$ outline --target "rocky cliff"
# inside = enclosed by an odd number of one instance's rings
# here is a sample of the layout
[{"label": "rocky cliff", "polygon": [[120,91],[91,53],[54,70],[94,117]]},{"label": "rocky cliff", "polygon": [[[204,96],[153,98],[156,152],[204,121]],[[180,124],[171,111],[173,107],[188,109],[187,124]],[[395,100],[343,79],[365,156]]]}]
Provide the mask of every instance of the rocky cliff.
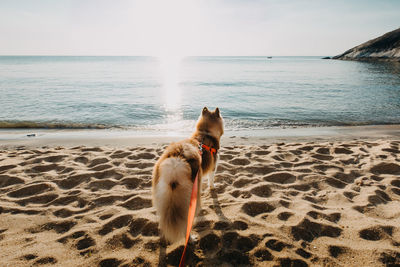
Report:
[{"label": "rocky cliff", "polygon": [[379,37],[366,42],[351,49],[339,55],[332,57],[332,59],[355,60],[381,60],[400,61],[400,28],[393,31],[387,33]]}]

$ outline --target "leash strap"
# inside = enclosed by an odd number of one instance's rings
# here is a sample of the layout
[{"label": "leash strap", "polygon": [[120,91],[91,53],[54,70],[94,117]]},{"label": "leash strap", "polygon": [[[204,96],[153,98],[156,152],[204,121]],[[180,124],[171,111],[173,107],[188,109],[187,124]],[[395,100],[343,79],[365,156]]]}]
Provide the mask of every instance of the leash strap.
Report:
[{"label": "leash strap", "polygon": [[[199,171],[198,171],[195,178],[192,190],[190,202],[189,206],[187,222],[186,237],[185,245],[181,258],[179,265],[179,267],[183,267],[185,264],[186,252],[191,230],[193,225],[196,208],[197,204],[198,186],[198,179]],[[213,157],[216,152],[216,149],[208,146],[204,144],[200,143],[199,146],[199,151],[200,155],[202,154],[203,150],[204,149],[210,152],[211,156]]]},{"label": "leash strap", "polygon": [[180,262],[179,267],[183,267],[185,264],[185,256],[188,243],[190,235],[191,229],[192,228],[195,214],[197,202],[198,186],[198,176],[199,172],[197,172],[196,178],[195,178],[192,190],[190,202],[189,206],[187,223],[186,236],[186,240],[184,249],[181,258]]},{"label": "leash strap", "polygon": [[211,157],[212,155],[213,157],[216,152],[216,149],[208,146],[204,144],[201,144],[201,148],[203,148],[211,153]]}]

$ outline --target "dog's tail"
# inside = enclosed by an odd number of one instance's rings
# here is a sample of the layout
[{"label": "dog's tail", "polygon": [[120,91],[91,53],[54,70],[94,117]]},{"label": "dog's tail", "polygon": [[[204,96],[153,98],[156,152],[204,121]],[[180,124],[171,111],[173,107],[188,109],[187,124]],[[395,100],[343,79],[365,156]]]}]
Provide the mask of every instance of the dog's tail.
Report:
[{"label": "dog's tail", "polygon": [[159,225],[161,231],[167,240],[173,243],[185,237],[188,211],[190,200],[193,183],[191,179],[192,175],[191,165],[187,163],[183,158],[172,157],[164,160],[160,166],[160,175],[158,183],[155,186],[153,190],[153,204],[155,207],[160,218]]}]

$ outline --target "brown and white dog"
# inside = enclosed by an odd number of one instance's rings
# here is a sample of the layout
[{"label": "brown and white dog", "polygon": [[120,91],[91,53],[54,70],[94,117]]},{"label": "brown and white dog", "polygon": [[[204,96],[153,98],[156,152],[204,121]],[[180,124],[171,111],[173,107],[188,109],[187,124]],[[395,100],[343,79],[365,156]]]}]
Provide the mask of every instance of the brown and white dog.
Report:
[{"label": "brown and white dog", "polygon": [[[197,199],[196,214],[200,211],[201,203],[200,199],[201,191],[202,177],[208,176],[208,184],[211,190],[214,186],[214,177],[218,160],[218,151],[220,147],[220,139],[224,132],[223,120],[217,107],[212,113],[205,106],[196,124],[196,129],[190,138],[170,145],[166,149],[157,162],[153,171],[152,186],[153,204],[160,219],[159,224],[162,233],[168,242],[173,243],[181,239],[185,238],[188,211],[193,184],[198,173],[198,192]],[[203,144],[205,149],[200,150]],[[213,156],[211,151],[215,152]]]}]

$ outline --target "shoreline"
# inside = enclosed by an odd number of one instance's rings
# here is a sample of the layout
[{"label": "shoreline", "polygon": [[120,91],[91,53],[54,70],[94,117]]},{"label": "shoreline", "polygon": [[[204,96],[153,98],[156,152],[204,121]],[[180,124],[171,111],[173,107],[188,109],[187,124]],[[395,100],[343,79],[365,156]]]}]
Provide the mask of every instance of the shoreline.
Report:
[{"label": "shoreline", "polygon": [[[192,132],[167,132],[145,131],[119,130],[100,129],[82,130],[28,129],[6,129],[0,131],[0,148],[17,147],[46,147],[63,146],[67,147],[78,146],[95,146],[124,147],[142,145],[151,145],[166,144],[183,139],[188,138]],[[247,145],[260,142],[268,144],[283,142],[304,142],[327,141],[369,140],[380,139],[400,139],[400,125],[370,125],[368,126],[341,126],[319,127],[286,128],[258,130],[234,131],[226,131],[222,139],[222,145],[231,145],[236,144]],[[29,137],[32,133],[34,137]]]}]

